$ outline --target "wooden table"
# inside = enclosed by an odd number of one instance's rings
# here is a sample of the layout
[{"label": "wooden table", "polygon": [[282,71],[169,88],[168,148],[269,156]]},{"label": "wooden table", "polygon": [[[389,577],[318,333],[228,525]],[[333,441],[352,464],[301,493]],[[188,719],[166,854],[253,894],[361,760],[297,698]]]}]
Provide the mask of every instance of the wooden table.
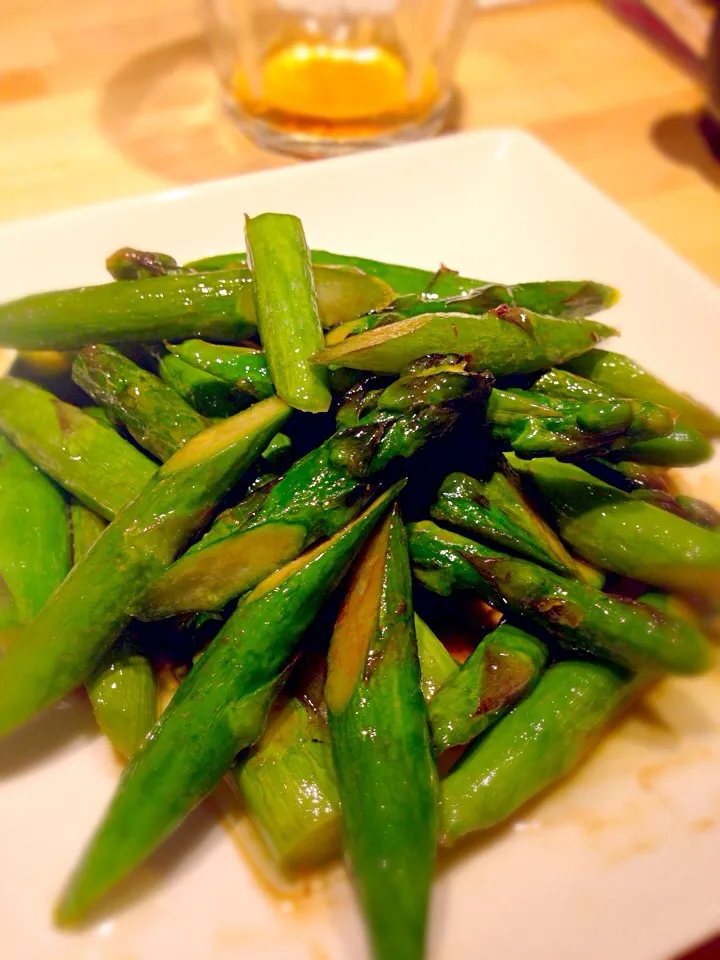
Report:
[{"label": "wooden table", "polygon": [[[252,146],[219,111],[215,81],[202,39],[194,0],[69,0],[53,5],[44,0],[4,0],[0,36],[0,220],[295,162]],[[720,169],[697,132],[696,115],[703,98],[698,86],[602,8],[588,0],[553,0],[478,13],[457,71],[461,98],[459,125],[463,130],[489,125],[519,125],[533,132],[683,255],[720,281]]]}]

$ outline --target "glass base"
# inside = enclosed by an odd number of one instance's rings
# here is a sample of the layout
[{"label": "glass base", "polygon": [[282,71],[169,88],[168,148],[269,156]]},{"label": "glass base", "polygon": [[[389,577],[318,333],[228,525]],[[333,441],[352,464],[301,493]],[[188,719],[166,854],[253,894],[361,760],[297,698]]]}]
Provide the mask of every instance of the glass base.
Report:
[{"label": "glass base", "polygon": [[223,98],[224,108],[243,133],[259,146],[266,149],[308,159],[346,155],[363,150],[409,142],[437,135],[444,127],[453,98],[449,93],[439,101],[431,111],[416,119],[369,136],[328,137],[286,130],[245,112],[234,98],[226,94]]}]

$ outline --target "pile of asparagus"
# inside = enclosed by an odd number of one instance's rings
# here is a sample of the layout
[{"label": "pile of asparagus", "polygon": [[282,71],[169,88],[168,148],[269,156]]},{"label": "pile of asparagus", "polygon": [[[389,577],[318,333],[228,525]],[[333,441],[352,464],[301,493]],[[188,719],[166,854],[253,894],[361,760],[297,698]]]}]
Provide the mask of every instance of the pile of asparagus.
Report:
[{"label": "pile of asparagus", "polygon": [[[410,960],[424,956],[427,909],[437,847],[501,823],[535,795],[568,773],[628,702],[663,675],[702,673],[714,660],[700,623],[720,587],[720,518],[711,506],[678,493],[667,469],[709,459],[720,418],[620,354],[596,348],[614,329],[588,316],[614,304],[617,292],[598,283],[573,281],[503,285],[307,249],[301,223],[291,215],[265,214],[246,222],[247,251],[179,266],[169,255],[122,249],[107,260],[114,283],[37,295],[0,306],[0,344],[22,351],[16,367],[36,375],[0,379],[0,730],[5,735],[83,684],[102,730],[128,762],[109,809],[60,899],[56,920],[72,925],[151,852],[227,775],[280,868],[297,871],[345,852],[379,960]],[[462,607],[471,653],[462,664],[436,636]],[[67,351],[72,375],[53,373],[54,394],[45,387],[35,351]],[[158,720],[157,676],[170,671],[177,689]]]}]

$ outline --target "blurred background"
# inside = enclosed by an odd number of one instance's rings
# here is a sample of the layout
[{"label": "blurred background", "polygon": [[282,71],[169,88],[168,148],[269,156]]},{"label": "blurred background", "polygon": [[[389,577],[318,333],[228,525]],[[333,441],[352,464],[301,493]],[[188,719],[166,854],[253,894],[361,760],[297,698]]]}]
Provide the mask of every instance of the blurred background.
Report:
[{"label": "blurred background", "polygon": [[[710,275],[720,279],[718,241],[720,168],[712,152],[702,114],[707,101],[704,61],[713,9],[683,0],[613,0],[605,4],[588,0],[486,0],[462,20],[457,59],[451,57],[456,96],[442,113],[443,130],[463,130],[495,125],[522,126],[538,136],[659,235]],[[250,138],[223,106],[223,76],[205,38],[209,17],[216,24],[242,4],[222,2],[199,4],[190,0],[78,0],[3,0],[0,16],[0,218],[7,219],[114,197],[171,187],[298,162],[296,158],[264,148]]]}]

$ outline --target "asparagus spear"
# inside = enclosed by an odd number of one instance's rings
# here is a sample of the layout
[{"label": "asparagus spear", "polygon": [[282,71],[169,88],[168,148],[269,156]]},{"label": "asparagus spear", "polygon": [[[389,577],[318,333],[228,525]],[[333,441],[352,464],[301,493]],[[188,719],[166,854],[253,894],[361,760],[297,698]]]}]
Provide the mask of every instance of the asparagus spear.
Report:
[{"label": "asparagus spear", "polygon": [[325,372],[309,363],[307,359],[324,347],[324,340],[309,253],[300,219],[289,215],[265,214],[251,219],[246,217],[246,238],[249,261],[253,270],[255,306],[259,332],[277,394],[293,407],[313,413],[327,411],[331,401]]},{"label": "asparagus spear", "polygon": [[613,485],[628,492],[640,489],[661,491],[670,494],[674,488],[672,481],[667,469],[651,465],[638,464],[631,461],[624,461],[612,462],[605,459],[589,458],[579,461],[584,469],[601,479],[605,479]]},{"label": "asparagus spear", "polygon": [[[412,292],[397,297],[386,309],[347,321],[333,328],[326,337],[326,345],[332,346],[352,336],[390,324],[402,319],[423,314],[444,313],[484,314],[504,305],[533,311],[540,314],[566,319],[581,319],[614,305],[620,297],[616,289],[590,281],[549,281],[514,285],[482,284],[475,282],[475,286],[464,289],[461,293],[442,297],[433,289],[428,292]],[[465,284],[469,282],[466,278],[455,278]]]},{"label": "asparagus spear", "polygon": [[10,377],[0,378],[0,429],[38,466],[64,488],[106,519],[110,519],[140,492],[155,472],[157,466],[105,425],[78,409],[57,399],[51,394],[29,382]]},{"label": "asparagus spear", "polygon": [[374,536],[354,570],[331,642],[325,691],[333,755],[342,810],[342,825],[345,847],[378,960],[423,958],[427,923],[427,912],[435,859],[438,785],[421,688],[411,605],[411,584],[405,532],[396,509]]},{"label": "asparagus spear", "polygon": [[[362,515],[332,539],[268,577],[244,600],[192,669],[163,714],[155,730],[128,765],[110,807],[63,894],[55,916],[62,925],[75,922],[100,897],[152,851],[217,784],[237,752],[257,741],[285,668],[304,633],[322,605],[342,577],[360,546],[396,495],[396,488],[382,496]],[[283,401],[272,399],[261,402],[277,406]]]},{"label": "asparagus spear", "polygon": [[580,661],[565,661],[551,666],[540,680],[535,690],[471,748],[441,785],[441,844],[448,846],[470,832],[489,829],[507,820],[525,803],[571,771],[594,744],[600,733],[626,703],[635,686],[621,673],[603,664]]},{"label": "asparagus spear", "polygon": [[414,622],[418,656],[421,678],[421,687],[425,700],[429,701],[444,684],[457,674],[459,666],[425,621],[415,614]]},{"label": "asparagus spear", "polygon": [[584,317],[613,305],[619,298],[618,290],[590,281],[553,281],[505,286],[459,276],[455,271],[445,269],[435,272],[362,258],[314,250],[311,255],[314,264],[324,263],[353,265],[370,275],[382,279],[399,294],[425,294],[438,298],[470,295],[479,287],[489,292],[485,295],[497,298],[491,307],[503,303],[557,316],[570,317]]},{"label": "asparagus spear", "polygon": [[32,295],[0,306],[0,345],[28,349],[74,350],[90,344],[179,339],[196,336],[233,341],[243,339],[255,331],[250,274],[246,269],[219,273],[156,276],[130,281]]},{"label": "asparagus spear", "polygon": [[592,578],[567,551],[555,533],[533,509],[522,490],[519,477],[505,459],[500,459],[497,468],[487,480],[480,481],[461,473],[450,474],[440,488],[437,501],[430,512],[434,518],[469,532],[482,540],[529,559],[557,573],[579,580]]},{"label": "asparagus spear", "polygon": [[575,466],[550,459],[539,459],[519,467],[547,506],[562,539],[578,554],[589,562],[610,571],[674,591],[712,597],[720,588],[720,538],[713,532],[615,488]]},{"label": "asparagus spear", "polygon": [[72,544],[72,562],[77,565],[94,544],[106,528],[107,524],[105,520],[78,501],[73,501],[70,505],[70,524]]},{"label": "asparagus spear", "polygon": [[326,340],[328,345],[338,343],[350,336],[409,317],[430,313],[450,313],[483,314],[503,305],[531,310],[537,313],[567,319],[581,319],[614,305],[620,297],[616,289],[590,281],[551,281],[511,285],[491,284],[479,284],[456,295],[440,297],[437,292],[414,292],[399,296],[384,310],[350,320],[334,328]]},{"label": "asparagus spear", "polygon": [[234,415],[249,406],[255,399],[239,387],[211,374],[192,366],[173,354],[169,354],[162,357],[159,363],[159,373],[162,381],[199,414],[208,418],[223,418]]},{"label": "asparagus spear", "polygon": [[392,386],[397,406],[402,407],[399,396],[404,390],[406,410],[397,412],[376,410],[371,421],[342,430],[295,463],[281,480],[221,515],[209,532],[152,585],[135,614],[145,619],[168,617],[184,611],[217,609],[255,585],[264,576],[296,556],[319,538],[332,535],[361,510],[383,479],[382,472],[395,459],[411,456],[429,441],[451,430],[463,409],[470,406],[487,393],[487,380],[481,376],[455,372],[438,372],[419,380],[411,376]]},{"label": "asparagus spear", "polygon": [[[417,268],[397,265],[350,255],[342,255],[320,250],[311,250],[311,258],[314,269],[320,265],[327,266],[358,269],[366,275],[383,281],[397,294],[407,294],[433,291],[439,296],[447,296],[458,295],[480,285],[482,281],[460,277],[453,270],[443,269],[435,272]],[[187,268],[206,271],[241,267],[247,265],[247,255],[243,252],[214,255],[186,263]]]},{"label": "asparagus spear", "polygon": [[[623,438],[623,442],[614,444],[608,455],[614,460],[621,459],[659,466],[689,466],[704,462],[713,454],[712,446],[706,436],[693,426],[683,421],[675,423],[673,427],[665,436],[643,437],[640,433]],[[533,389],[553,397],[563,399],[581,399],[587,402],[618,404],[623,398],[610,392],[605,386],[563,370],[551,370],[536,381]],[[660,410],[652,399],[642,398],[638,400],[638,425],[645,423],[661,424],[658,415]],[[590,351],[601,355],[605,351]],[[668,410],[673,406],[672,402],[667,405]],[[673,397],[669,395],[668,400],[673,401]],[[556,452],[548,449],[549,454]]]},{"label": "asparagus spear", "polygon": [[273,397],[230,420],[197,435],[157,471],[140,495],[122,510],[92,548],[75,567],[37,617],[25,629],[20,643],[14,644],[0,664],[0,733],[8,732],[85,681],[130,620],[125,610],[170,563],[188,538],[206,519],[209,511],[261,451],[289,413],[286,404]]},{"label": "asparagus spear", "polygon": [[414,359],[427,355],[456,353],[468,357],[473,368],[488,370],[498,376],[530,372],[554,365],[588,350],[600,340],[615,333],[610,327],[593,320],[566,321],[533,313],[522,309],[503,306],[480,316],[460,314],[427,314],[409,318],[360,334],[319,352],[312,360],[319,364],[332,364],[384,373],[399,373]]},{"label": "asparagus spear", "polygon": [[112,415],[122,422],[136,441],[159,460],[165,461],[190,438],[208,426],[208,422],[157,377],[139,367],[114,348],[107,345],[96,345],[83,348],[77,355],[73,364],[73,380],[97,402],[112,411]]},{"label": "asparagus spear", "polygon": [[267,845],[274,860],[287,872],[318,865],[328,860],[336,854],[340,846],[339,802],[327,726],[325,719],[294,697],[285,707],[274,723],[269,724],[256,749],[246,761],[233,767],[230,776],[261,836]]},{"label": "asparagus spear", "polygon": [[127,281],[176,274],[186,274],[198,272],[179,266],[172,256],[162,253],[144,251],[129,247],[125,247],[117,250],[106,259],[106,267],[111,276],[117,280]]},{"label": "asparagus spear", "polygon": [[6,644],[7,636],[17,628],[19,621],[16,605],[8,587],[1,575],[0,577],[0,649],[4,649]]},{"label": "asparagus spear", "polygon": [[[152,666],[136,641],[132,623],[113,645],[86,683],[86,689],[99,728],[113,746],[122,756],[129,758],[136,751],[155,722],[157,715],[157,689]],[[107,527],[102,519],[76,501],[71,506],[71,520],[74,564],[78,564]]]},{"label": "asparagus spear", "polygon": [[609,459],[631,460],[638,463],[663,467],[678,467],[698,465],[710,459],[713,454],[713,447],[708,437],[695,428],[682,422],[678,422],[672,431],[664,437],[634,442],[618,453],[609,453]]},{"label": "asparagus spear", "polygon": [[[30,350],[74,350],[93,343],[111,343],[204,337],[213,340],[236,342],[254,334],[256,329],[251,272],[246,267],[225,271],[168,273],[94,286],[36,294],[0,305],[0,345]],[[331,326],[375,309],[383,308],[392,298],[392,293],[386,285],[355,270],[328,268],[315,269],[318,306],[322,323]]]},{"label": "asparagus spear", "polygon": [[[243,797],[250,815],[280,868],[293,871],[323,862],[336,855],[340,848],[339,802],[326,722],[319,714],[294,698],[271,727],[246,762],[236,764],[231,771],[232,781]],[[497,641],[497,668],[494,661],[488,671],[482,644],[461,669],[425,624],[415,615],[422,688],[435,729],[435,751],[442,751],[451,739],[461,743],[460,730],[464,731],[468,740],[500,718],[508,707],[533,685],[545,655],[543,645],[507,624],[490,636]]]},{"label": "asparagus spear", "polygon": [[168,349],[176,356],[192,366],[228,382],[249,395],[255,400],[264,399],[275,392],[266,358],[262,351],[251,348],[212,344],[201,340],[188,340],[176,345],[168,345]]},{"label": "asparagus spear", "polygon": [[720,416],[688,395],[676,391],[629,358],[615,352],[602,350],[591,350],[582,358],[574,359],[567,363],[567,369],[600,384],[618,395],[655,402],[674,410],[686,424],[711,437],[720,437]]},{"label": "asparagus spear", "polygon": [[649,489],[638,489],[630,493],[633,499],[649,503],[697,525],[710,530],[720,530],[720,513],[710,504],[700,499],[680,494],[673,496],[662,491]]},{"label": "asparagus spear", "polygon": [[622,456],[632,459],[637,443],[667,436],[674,428],[674,418],[669,410],[651,403],[617,399],[580,401],[545,396],[538,392],[520,389],[496,390],[492,392],[488,405],[487,415],[494,438],[510,448],[519,456],[525,458],[548,456],[566,457],[590,452],[599,455],[621,449]]},{"label": "asparagus spear", "polygon": [[351,265],[313,265],[312,270],[315,283],[321,321],[324,328],[329,329],[352,318],[369,312],[385,309],[393,299],[394,291],[381,279],[370,275]]},{"label": "asparagus spear", "polygon": [[445,683],[428,705],[428,710],[433,740],[438,751],[470,742],[500,718],[520,699],[532,690],[540,677],[547,658],[547,651],[544,645],[526,632],[508,624],[502,624],[483,640],[454,676]]},{"label": "asparagus spear", "polygon": [[[318,260],[311,254],[321,318],[325,328],[329,329],[354,317],[358,317],[387,307],[393,299],[394,291],[380,278],[349,263],[323,263],[322,259]],[[116,279],[138,279],[142,276],[176,272],[192,273],[223,270],[234,270],[248,267],[248,258],[244,252],[214,255],[193,261],[180,268],[173,259],[164,254],[147,253],[123,247],[107,260],[108,269]]]},{"label": "asparagus spear", "polygon": [[410,526],[410,547],[416,577],[432,591],[447,596],[457,589],[474,591],[485,601],[530,625],[534,624],[567,649],[607,658],[631,669],[648,667],[683,674],[700,673],[713,663],[712,651],[706,639],[689,625],[652,609],[645,604],[621,600],[601,593],[592,587],[561,577],[532,563],[501,554],[464,537],[444,530],[429,522],[419,522]]},{"label": "asparagus spear", "polygon": [[5,615],[6,624],[27,622],[37,614],[66,575],[70,567],[70,548],[66,502],[60,490],[5,437],[0,434],[0,575],[13,601]]},{"label": "asparagus spear", "polygon": [[[289,872],[324,863],[340,851],[340,810],[326,718],[313,707],[293,697],[274,721],[269,724],[261,740],[245,761],[236,763],[230,771],[231,784],[242,797],[251,818],[280,868]],[[414,615],[423,694],[428,701],[442,683],[457,672],[458,665],[424,622]]]},{"label": "asparagus spear", "polygon": [[98,726],[116,750],[125,758],[129,758],[139,749],[157,719],[157,688],[152,666],[133,639],[132,629],[128,628],[119,641],[113,645],[86,683],[86,687]]}]

